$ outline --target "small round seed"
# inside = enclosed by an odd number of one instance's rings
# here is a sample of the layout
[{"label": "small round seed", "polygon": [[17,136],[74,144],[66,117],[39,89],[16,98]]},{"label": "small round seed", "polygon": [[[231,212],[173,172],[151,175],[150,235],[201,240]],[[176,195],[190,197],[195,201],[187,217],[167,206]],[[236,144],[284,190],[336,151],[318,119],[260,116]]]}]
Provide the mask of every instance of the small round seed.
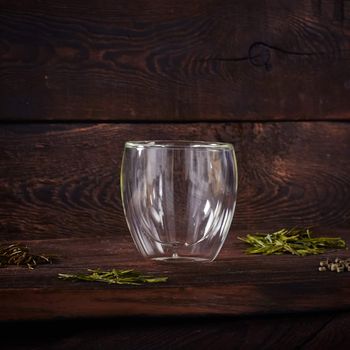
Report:
[{"label": "small round seed", "polygon": [[335,263],[331,263],[331,267],[330,270],[332,271],[336,271],[337,269],[337,264]]}]

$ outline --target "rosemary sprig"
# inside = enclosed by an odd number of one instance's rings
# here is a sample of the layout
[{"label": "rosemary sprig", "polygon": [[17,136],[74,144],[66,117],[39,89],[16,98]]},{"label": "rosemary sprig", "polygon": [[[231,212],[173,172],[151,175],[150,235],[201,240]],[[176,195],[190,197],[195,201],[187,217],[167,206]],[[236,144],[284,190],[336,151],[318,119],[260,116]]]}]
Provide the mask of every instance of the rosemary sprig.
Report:
[{"label": "rosemary sprig", "polygon": [[52,264],[52,258],[43,255],[39,255],[31,254],[28,247],[18,244],[11,244],[11,245],[0,248],[0,267],[4,267],[10,265],[18,265],[16,266],[22,265],[26,266],[30,269],[34,269],[37,265],[42,264]]},{"label": "rosemary sprig", "polygon": [[312,233],[310,229],[302,229],[295,228],[291,229],[282,229],[276,232],[265,234],[261,233],[249,234],[244,238],[238,237],[238,239],[252,245],[246,251],[247,254],[258,254],[269,255],[273,254],[277,255],[286,254],[291,254],[300,256],[322,254],[328,249],[342,249],[346,248],[346,243],[342,238],[338,237],[334,238],[330,237],[312,237]]},{"label": "rosemary sprig", "polygon": [[113,269],[109,271],[102,271],[99,269],[88,269],[89,274],[64,274],[62,273],[58,274],[58,278],[68,280],[73,280],[90,281],[107,283],[112,284],[140,285],[146,283],[155,283],[166,282],[168,279],[168,277],[156,276],[145,275],[140,272],[131,269],[129,270],[121,270]]}]

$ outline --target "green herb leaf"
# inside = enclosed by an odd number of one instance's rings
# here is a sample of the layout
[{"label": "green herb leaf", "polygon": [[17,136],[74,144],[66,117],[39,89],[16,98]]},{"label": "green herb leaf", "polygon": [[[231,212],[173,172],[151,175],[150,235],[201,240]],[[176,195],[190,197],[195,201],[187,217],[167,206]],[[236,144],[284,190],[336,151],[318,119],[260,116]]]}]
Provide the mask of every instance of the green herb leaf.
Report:
[{"label": "green herb leaf", "polygon": [[260,254],[269,255],[273,254],[277,255],[284,254],[290,254],[302,256],[309,255],[322,254],[328,249],[342,249],[346,248],[346,243],[342,238],[338,237],[335,238],[331,237],[312,237],[312,233],[310,229],[303,229],[294,228],[290,229],[282,229],[273,233],[263,234],[265,233],[248,234],[245,238],[238,237],[238,239],[252,246],[246,249],[246,254]]},{"label": "green herb leaf", "polygon": [[58,278],[66,280],[102,282],[104,283],[115,284],[140,285],[146,283],[155,283],[166,282],[168,279],[168,277],[145,275],[140,272],[133,270],[119,270],[113,269],[109,271],[102,271],[99,269],[93,270],[89,269],[90,274],[64,274],[62,273],[58,274]]}]

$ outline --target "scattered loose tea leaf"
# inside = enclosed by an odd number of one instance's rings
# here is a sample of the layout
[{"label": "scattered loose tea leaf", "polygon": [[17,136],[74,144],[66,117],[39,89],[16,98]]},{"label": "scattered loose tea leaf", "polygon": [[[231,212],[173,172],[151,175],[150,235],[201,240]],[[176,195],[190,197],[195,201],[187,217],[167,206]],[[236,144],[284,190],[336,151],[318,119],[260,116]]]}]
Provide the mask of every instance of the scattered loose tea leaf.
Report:
[{"label": "scattered loose tea leaf", "polygon": [[324,253],[328,249],[342,249],[346,248],[346,243],[342,238],[338,237],[335,238],[331,237],[312,237],[312,233],[310,229],[303,229],[293,228],[291,229],[282,229],[276,232],[265,234],[262,233],[250,234],[243,238],[239,237],[237,238],[251,245],[246,251],[247,254],[258,254],[269,255],[273,254],[277,255],[286,254],[290,254],[302,256],[320,254]]},{"label": "scattered loose tea leaf", "polygon": [[0,267],[4,267],[10,265],[18,265],[16,266],[22,265],[26,266],[30,269],[34,268],[40,264],[51,264],[53,258],[42,255],[36,255],[29,252],[29,248],[25,246],[18,244],[10,244],[12,245],[1,247],[0,250]]},{"label": "scattered loose tea leaf", "polygon": [[146,283],[155,283],[166,282],[168,279],[168,277],[157,276],[145,275],[140,272],[133,270],[121,270],[113,269],[109,271],[102,271],[99,269],[88,269],[89,274],[64,274],[62,273],[58,274],[58,278],[68,280],[73,280],[90,281],[107,283],[112,284],[117,284],[140,285]]}]

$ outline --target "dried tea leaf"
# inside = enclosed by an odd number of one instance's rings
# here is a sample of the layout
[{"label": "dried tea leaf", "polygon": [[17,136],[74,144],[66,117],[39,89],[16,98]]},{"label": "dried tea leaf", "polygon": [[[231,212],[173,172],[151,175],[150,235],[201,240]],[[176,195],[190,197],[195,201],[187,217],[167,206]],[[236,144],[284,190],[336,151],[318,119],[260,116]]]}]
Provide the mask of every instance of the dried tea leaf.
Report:
[{"label": "dried tea leaf", "polygon": [[135,270],[121,270],[113,269],[109,271],[102,271],[99,269],[94,269],[96,270],[89,269],[90,274],[64,274],[62,273],[58,274],[58,278],[68,280],[100,282],[112,284],[120,284],[135,285],[139,285],[147,283],[157,283],[166,282],[169,277],[145,275]]},{"label": "dried tea leaf", "polygon": [[53,261],[52,257],[48,257],[43,255],[37,255],[30,253],[29,248],[23,245],[15,243],[7,246],[0,247],[0,267],[5,267],[11,265],[15,265],[19,266],[21,265],[26,266],[30,269],[34,268],[40,264],[51,264]]},{"label": "dried tea leaf", "polygon": [[248,234],[245,238],[238,237],[239,240],[245,242],[251,246],[246,251],[247,254],[258,254],[269,255],[273,254],[277,255],[284,254],[291,254],[300,256],[322,254],[328,249],[342,249],[346,248],[346,243],[341,237],[312,237],[312,233],[310,229],[305,229],[294,228],[290,229],[282,229],[273,233],[263,234],[265,233]]}]

